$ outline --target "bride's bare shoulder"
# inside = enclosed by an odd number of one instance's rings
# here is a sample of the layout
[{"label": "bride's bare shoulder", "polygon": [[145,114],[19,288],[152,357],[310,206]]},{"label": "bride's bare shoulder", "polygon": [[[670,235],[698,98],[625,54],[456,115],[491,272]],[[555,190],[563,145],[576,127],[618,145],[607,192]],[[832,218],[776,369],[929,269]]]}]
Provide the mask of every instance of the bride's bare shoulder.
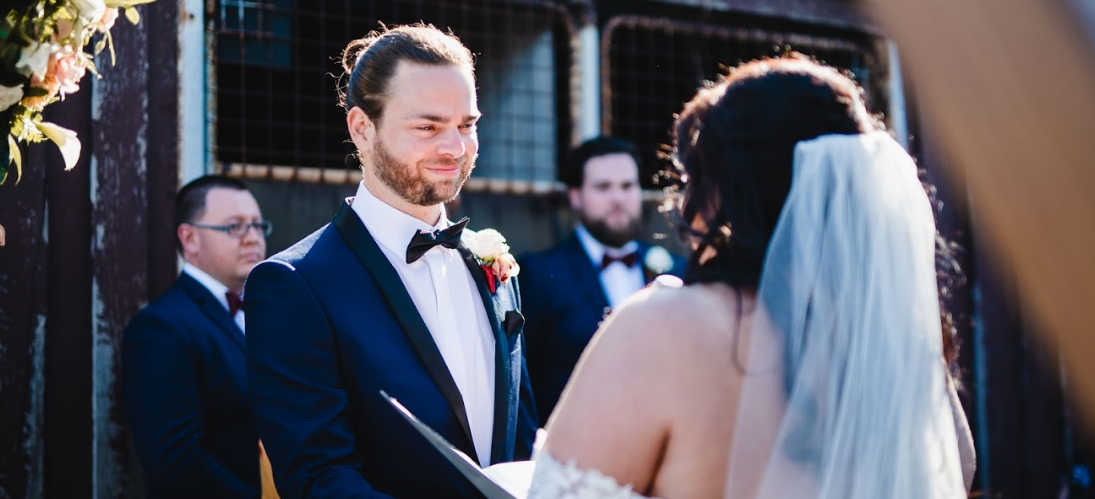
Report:
[{"label": "bride's bare shoulder", "polygon": [[614,318],[637,320],[644,323],[682,326],[687,325],[699,327],[708,326],[726,326],[726,320],[738,316],[739,309],[744,310],[752,304],[752,294],[724,284],[713,284],[700,284],[678,287],[651,286],[642,290],[631,297],[614,312]]},{"label": "bride's bare shoulder", "polygon": [[680,287],[651,286],[635,294],[616,310],[605,324],[605,334],[625,336],[629,342],[637,342],[656,349],[707,348],[721,345],[731,340],[734,332],[745,324],[753,306],[753,293],[721,284],[700,284]]}]

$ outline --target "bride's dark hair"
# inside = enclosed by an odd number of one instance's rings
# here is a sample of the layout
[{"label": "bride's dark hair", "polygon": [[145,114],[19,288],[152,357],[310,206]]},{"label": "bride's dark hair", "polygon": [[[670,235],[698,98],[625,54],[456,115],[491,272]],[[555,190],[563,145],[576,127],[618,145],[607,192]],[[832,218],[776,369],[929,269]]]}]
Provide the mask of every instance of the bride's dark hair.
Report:
[{"label": "bride's dark hair", "polygon": [[[679,194],[680,229],[684,239],[695,247],[685,272],[686,283],[723,282],[738,288],[755,289],[759,286],[765,257],[791,187],[796,144],[824,135],[868,133],[883,128],[866,110],[861,90],[853,80],[834,69],[797,54],[780,58],[756,60],[738,67],[721,80],[700,90],[679,115],[674,126],[672,161],[684,191]],[[826,414],[825,400],[816,400],[802,393],[789,410],[797,413],[782,448],[790,458],[802,462],[814,462],[823,446]],[[789,396],[801,365],[800,352],[788,344],[784,352],[784,387]],[[953,366],[955,350],[947,314],[941,304],[945,359]],[[777,313],[770,318],[777,329],[787,325]],[[734,358],[740,362],[742,353],[734,351]]]},{"label": "bride's dark hair", "polygon": [[674,126],[674,163],[679,177],[687,179],[682,196],[680,229],[685,240],[696,246],[686,271],[686,282],[720,281],[749,288],[757,287],[766,251],[790,187],[795,143],[829,134],[859,134],[880,128],[867,112],[858,86],[848,77],[795,53],[785,57],[752,61],[737,68],[715,84],[702,89],[682,110]]},{"label": "bride's dark hair", "polygon": [[[672,177],[685,187],[669,199],[680,201],[678,223],[683,239],[695,248],[685,271],[686,283],[723,282],[738,287],[755,289],[759,283],[765,255],[790,188],[795,144],[827,134],[860,134],[882,129],[882,125],[866,109],[860,87],[848,76],[794,52],[784,57],[755,60],[737,67],[720,80],[699,90],[695,97],[684,106],[673,127]],[[944,355],[953,373],[957,351],[950,316],[942,306]],[[941,245],[943,259],[947,261],[947,244]],[[948,264],[940,271],[946,274],[953,265]]]}]

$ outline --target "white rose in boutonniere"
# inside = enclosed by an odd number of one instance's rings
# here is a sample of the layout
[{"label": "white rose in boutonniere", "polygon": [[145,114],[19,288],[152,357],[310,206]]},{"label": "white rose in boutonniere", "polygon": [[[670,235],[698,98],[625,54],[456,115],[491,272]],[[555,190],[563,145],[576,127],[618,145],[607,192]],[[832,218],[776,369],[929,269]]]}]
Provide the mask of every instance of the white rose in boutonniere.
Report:
[{"label": "white rose in boutonniere", "polygon": [[653,246],[647,251],[642,264],[655,275],[664,273],[670,271],[673,267],[673,259],[670,253],[662,247],[658,246]]},{"label": "white rose in boutonniere", "polygon": [[496,291],[496,280],[504,284],[511,277],[517,276],[520,269],[514,257],[509,253],[510,247],[506,243],[506,239],[497,231],[493,229],[486,229],[478,232],[465,230],[462,235],[462,240],[477,258],[487,277],[488,286],[492,294]]}]

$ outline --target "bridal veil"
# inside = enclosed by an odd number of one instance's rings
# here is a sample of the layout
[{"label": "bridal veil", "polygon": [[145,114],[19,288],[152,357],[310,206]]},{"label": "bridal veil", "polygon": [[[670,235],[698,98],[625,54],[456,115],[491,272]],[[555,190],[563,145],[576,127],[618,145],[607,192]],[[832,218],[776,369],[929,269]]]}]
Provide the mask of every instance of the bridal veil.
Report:
[{"label": "bridal veil", "polygon": [[796,145],[791,188],[770,243],[759,284],[753,333],[741,341],[735,354],[744,378],[731,451],[726,498],[802,498],[849,499],[965,497],[944,363],[934,253],[935,227],[931,208],[910,156],[885,131],[855,135],[825,135]]}]

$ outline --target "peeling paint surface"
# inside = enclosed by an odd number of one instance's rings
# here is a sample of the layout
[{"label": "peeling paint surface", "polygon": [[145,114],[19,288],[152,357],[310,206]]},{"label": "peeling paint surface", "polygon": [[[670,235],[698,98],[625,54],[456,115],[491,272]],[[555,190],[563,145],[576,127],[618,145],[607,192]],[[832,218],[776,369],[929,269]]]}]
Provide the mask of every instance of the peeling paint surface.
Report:
[{"label": "peeling paint surface", "polygon": [[102,498],[121,497],[121,491],[116,479],[121,476],[122,469],[119,456],[113,451],[112,444],[119,435],[118,425],[110,416],[114,410],[115,362],[116,349],[111,336],[105,333],[109,328],[109,323],[104,323],[104,306],[98,281],[94,280],[92,285],[93,293],[93,322],[92,326],[93,346],[92,356],[93,376],[92,410],[94,419],[92,448],[94,453],[92,478],[93,482],[93,497]]},{"label": "peeling paint surface", "polygon": [[148,18],[136,26],[126,25],[113,36],[118,56],[116,66],[103,65],[104,79],[94,81],[91,109],[93,128],[92,141],[96,146],[91,159],[92,243],[91,321],[92,401],[92,498],[142,497],[141,484],[120,401],[121,340],[125,325],[147,297],[148,281],[147,164],[148,142]]},{"label": "peeling paint surface", "polygon": [[209,163],[207,139],[207,111],[206,80],[209,73],[206,67],[208,63],[203,0],[182,0],[180,4],[179,55],[177,67],[178,85],[179,118],[178,122],[180,146],[178,150],[179,158],[178,178],[180,186],[206,173],[206,164]]},{"label": "peeling paint surface", "polygon": [[33,368],[30,384],[29,410],[27,411],[24,435],[24,448],[29,458],[27,468],[27,497],[33,499],[43,498],[43,488],[44,444],[43,435],[45,379],[45,366],[46,316],[38,313],[33,345],[30,352]]}]

